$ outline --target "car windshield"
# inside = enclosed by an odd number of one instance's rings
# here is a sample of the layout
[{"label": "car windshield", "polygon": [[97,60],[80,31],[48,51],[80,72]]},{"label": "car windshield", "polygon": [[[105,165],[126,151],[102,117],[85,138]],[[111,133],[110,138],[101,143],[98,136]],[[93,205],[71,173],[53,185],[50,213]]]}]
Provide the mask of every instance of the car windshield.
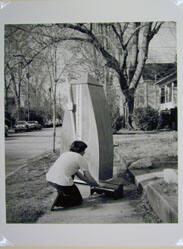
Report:
[{"label": "car windshield", "polygon": [[17,124],[25,124],[27,122],[23,121],[17,121]]},{"label": "car windshield", "polygon": [[30,121],[27,123],[36,124],[39,122],[35,121]]}]

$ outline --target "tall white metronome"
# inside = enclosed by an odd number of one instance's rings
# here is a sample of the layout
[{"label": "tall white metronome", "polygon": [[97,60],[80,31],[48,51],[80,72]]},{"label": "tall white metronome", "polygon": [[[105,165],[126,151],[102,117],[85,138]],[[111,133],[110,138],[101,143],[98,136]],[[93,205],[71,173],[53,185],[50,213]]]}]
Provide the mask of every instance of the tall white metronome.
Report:
[{"label": "tall white metronome", "polygon": [[71,143],[75,140],[81,140],[85,142],[88,146],[85,154],[88,160],[89,165],[91,173],[96,179],[101,180],[106,180],[112,178],[113,174],[113,141],[111,123],[110,116],[107,103],[104,92],[103,86],[99,84],[95,81],[93,77],[87,74],[88,75],[82,75],[79,79],[70,81],[68,85],[69,90],[68,97],[68,107],[65,112],[64,117],[61,135],[61,152],[68,151]]}]

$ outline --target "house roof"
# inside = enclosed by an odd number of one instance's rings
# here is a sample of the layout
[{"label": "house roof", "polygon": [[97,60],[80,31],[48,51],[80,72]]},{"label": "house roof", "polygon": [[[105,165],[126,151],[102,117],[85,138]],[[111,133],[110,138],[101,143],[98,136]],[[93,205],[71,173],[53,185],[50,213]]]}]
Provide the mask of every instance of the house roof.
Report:
[{"label": "house roof", "polygon": [[175,72],[176,72],[176,64],[174,63],[148,63],[150,64],[146,64],[145,66],[142,74],[143,80],[147,80],[158,81],[167,76]]},{"label": "house roof", "polygon": [[157,85],[161,85],[170,83],[176,80],[177,80],[177,73],[175,70],[174,72],[170,74],[165,77],[164,77],[160,80],[155,83]]}]

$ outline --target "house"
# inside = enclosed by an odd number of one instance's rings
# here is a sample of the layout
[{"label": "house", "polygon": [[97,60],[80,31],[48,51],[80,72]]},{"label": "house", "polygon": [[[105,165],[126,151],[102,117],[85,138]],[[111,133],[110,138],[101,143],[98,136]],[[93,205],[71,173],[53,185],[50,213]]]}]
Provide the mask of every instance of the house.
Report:
[{"label": "house", "polygon": [[141,107],[145,107],[150,106],[155,109],[160,110],[160,88],[158,84],[155,83],[158,82],[162,79],[168,77],[166,76],[176,71],[176,67],[175,63],[150,63],[145,65],[140,81],[135,94],[135,108]]},{"label": "house", "polygon": [[135,108],[151,106],[153,108],[159,111],[161,118],[161,128],[168,127],[173,129],[177,129],[177,84],[176,63],[171,63],[159,64],[147,64],[144,69],[143,74],[140,81],[135,94]]},{"label": "house", "polygon": [[162,126],[163,124],[163,123],[167,123],[167,125],[173,129],[177,129],[177,74],[175,70],[174,72],[169,74],[161,79],[154,84],[159,87],[160,95],[160,111],[162,118]]},{"label": "house", "polygon": [[159,87],[155,85],[154,80],[141,80],[141,82],[139,84],[135,94],[135,109],[141,107],[147,107],[149,106],[155,109],[159,109],[160,105],[159,98],[160,100],[160,96]]},{"label": "house", "polygon": [[155,84],[159,87],[160,91],[160,111],[169,111],[176,108],[177,106],[177,76],[176,72],[174,72],[170,74],[163,78],[157,82]]}]

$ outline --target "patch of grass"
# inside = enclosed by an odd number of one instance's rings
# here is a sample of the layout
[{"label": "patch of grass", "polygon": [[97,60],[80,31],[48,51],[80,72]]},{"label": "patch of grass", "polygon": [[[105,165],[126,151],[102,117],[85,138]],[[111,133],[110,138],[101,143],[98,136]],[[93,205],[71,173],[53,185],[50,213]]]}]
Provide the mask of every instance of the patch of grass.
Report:
[{"label": "patch of grass", "polygon": [[143,158],[149,157],[153,160],[160,160],[161,158],[168,159],[173,158],[177,159],[177,132],[173,131],[171,132],[158,132],[153,134],[149,134],[147,133],[135,135],[134,134],[118,136],[119,137],[114,137],[114,143],[116,138],[116,140],[119,145],[116,149],[121,156],[122,157],[128,162],[129,161],[134,161]]},{"label": "patch of grass", "polygon": [[46,179],[45,175],[49,168],[58,157],[59,155],[59,150],[55,153],[50,153],[37,160],[29,160],[28,164],[17,172],[6,179],[6,213],[7,223],[35,223],[38,218],[42,215],[49,209],[50,205],[50,196],[54,190],[46,183]]}]

